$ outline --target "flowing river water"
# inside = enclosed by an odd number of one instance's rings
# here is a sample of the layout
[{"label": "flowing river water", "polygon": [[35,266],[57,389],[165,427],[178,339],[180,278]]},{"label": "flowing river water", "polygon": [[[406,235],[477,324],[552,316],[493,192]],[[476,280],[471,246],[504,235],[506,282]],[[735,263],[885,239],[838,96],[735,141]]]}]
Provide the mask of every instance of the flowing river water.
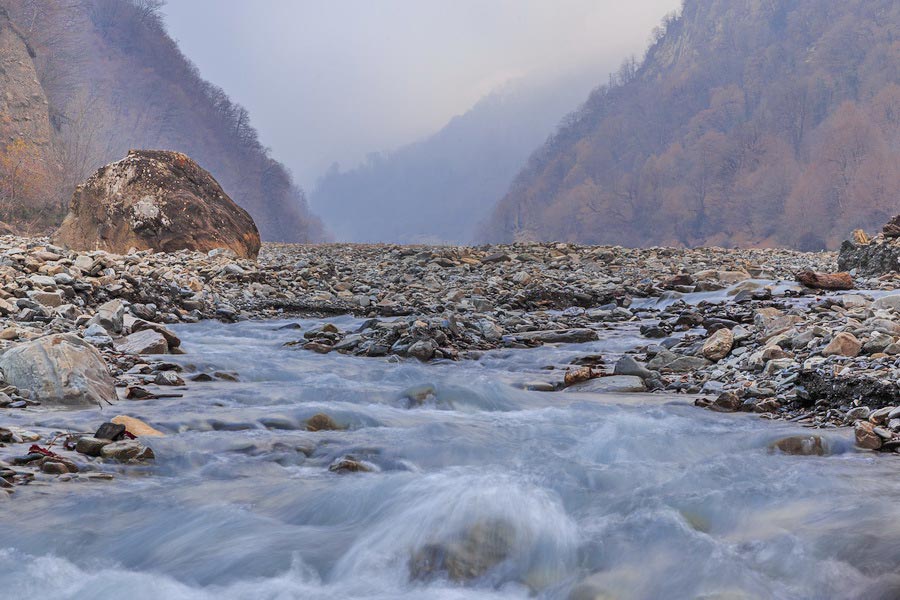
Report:
[{"label": "flowing river water", "polygon": [[[318,354],[282,346],[299,335],[280,321],[227,324],[208,322],[178,328],[188,354],[175,359],[190,370],[237,372],[240,382],[191,383],[182,398],[123,402],[109,410],[140,417],[169,435],[151,441],[158,458],[153,465],[107,482],[79,480],[47,486],[27,485],[0,506],[0,598],[109,599],[373,599],[538,598],[581,599],[896,598],[900,592],[900,465],[895,458],[854,451],[849,429],[828,431],[829,456],[789,456],[769,451],[771,441],[810,430],[749,415],[722,415],[694,408],[689,397],[658,395],[589,395],[525,391],[523,382],[561,377],[545,369],[591,352],[615,361],[616,354],[641,343],[633,325],[620,325],[590,344],[492,352],[478,361],[436,364]],[[436,571],[422,574],[422,561],[440,561],[450,547],[478,553],[477,545],[493,548],[489,563],[464,580]],[[100,417],[95,410],[39,413],[38,425],[82,431],[95,429]],[[308,433],[304,421],[322,411],[348,429]],[[374,471],[336,474],[327,466],[350,454]],[[17,412],[10,424],[32,426],[36,416]],[[343,329],[353,325],[348,317],[334,319]],[[304,329],[320,321],[299,321]]]}]

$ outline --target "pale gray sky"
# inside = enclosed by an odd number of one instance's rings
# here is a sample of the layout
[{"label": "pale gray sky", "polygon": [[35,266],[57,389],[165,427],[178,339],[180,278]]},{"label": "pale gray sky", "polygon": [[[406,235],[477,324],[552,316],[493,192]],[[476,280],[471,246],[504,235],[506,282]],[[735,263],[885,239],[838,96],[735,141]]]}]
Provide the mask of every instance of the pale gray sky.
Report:
[{"label": "pale gray sky", "polygon": [[370,152],[392,149],[437,131],[453,116],[464,112],[485,94],[511,78],[534,76],[583,64],[614,67],[630,54],[642,55],[653,27],[681,4],[678,0],[170,0],[165,9],[169,30],[187,56],[196,63],[205,78],[224,88],[232,99],[247,107],[264,143],[273,149],[274,156],[291,168],[300,184],[308,190],[333,161],[349,168]]}]

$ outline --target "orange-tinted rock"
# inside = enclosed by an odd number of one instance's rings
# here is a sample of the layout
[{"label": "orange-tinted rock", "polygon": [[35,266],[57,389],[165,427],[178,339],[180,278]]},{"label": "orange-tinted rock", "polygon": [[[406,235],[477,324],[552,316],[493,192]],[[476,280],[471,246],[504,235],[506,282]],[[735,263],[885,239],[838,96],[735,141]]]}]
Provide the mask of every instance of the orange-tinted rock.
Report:
[{"label": "orange-tinted rock", "polygon": [[882,439],[875,431],[875,427],[872,423],[861,421],[856,424],[855,433],[856,445],[861,448],[875,450],[880,449],[883,443]]},{"label": "orange-tinted rock", "polygon": [[834,290],[849,290],[854,288],[854,284],[852,276],[848,272],[832,273],[819,273],[811,271],[803,271],[797,275],[797,281],[807,287],[815,289]]},{"label": "orange-tinted rock", "polygon": [[256,226],[249,214],[232,201],[212,176],[184,154],[166,151],[131,150],[126,158],[103,167],[75,191],[68,215],[55,235],[54,242],[76,250],[102,250],[119,254],[127,253],[130,249],[172,252],[185,249],[205,252],[217,248],[227,248],[244,258],[256,258],[260,247],[260,237]]},{"label": "orange-tinted rock", "polygon": [[835,355],[847,357],[854,357],[858,356],[862,348],[862,344],[856,337],[846,332],[842,332],[837,334],[823,350],[822,355],[827,357]]}]

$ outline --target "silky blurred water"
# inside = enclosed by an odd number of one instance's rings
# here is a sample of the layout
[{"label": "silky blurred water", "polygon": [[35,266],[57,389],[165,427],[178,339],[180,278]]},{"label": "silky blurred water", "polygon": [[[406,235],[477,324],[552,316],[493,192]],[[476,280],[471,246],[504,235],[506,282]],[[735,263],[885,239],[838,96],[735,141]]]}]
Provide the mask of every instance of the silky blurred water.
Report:
[{"label": "silky blurred water", "polygon": [[[900,596],[900,481],[897,458],[854,451],[848,430],[825,432],[832,454],[817,458],[770,453],[771,441],[810,430],[745,415],[722,415],[693,408],[689,398],[658,395],[599,396],[524,391],[524,382],[561,380],[560,367],[585,354],[601,353],[612,363],[619,353],[641,343],[633,323],[611,328],[598,343],[494,352],[477,361],[430,364],[318,354],[282,346],[300,335],[280,322],[248,322],[232,325],[209,322],[178,328],[188,354],[176,360],[196,372],[232,371],[240,382],[191,383],[182,398],[123,402],[105,411],[10,413],[8,423],[88,430],[117,412],[138,416],[168,434],[151,442],[158,458],[152,467],[124,472],[112,482],[81,481],[19,488],[12,500],[0,504],[0,596],[7,598],[175,599],[612,598],[894,598]],[[424,546],[454,541],[479,524],[499,522],[512,529],[516,543],[501,562],[473,581],[411,580],[410,557]],[[329,473],[328,464],[348,453],[372,465],[374,473]],[[305,419],[325,411],[347,430],[305,432]],[[409,402],[407,390],[431,390],[422,406]],[[352,318],[337,318],[338,327],[352,328]],[[319,321],[301,321],[304,330]]]}]

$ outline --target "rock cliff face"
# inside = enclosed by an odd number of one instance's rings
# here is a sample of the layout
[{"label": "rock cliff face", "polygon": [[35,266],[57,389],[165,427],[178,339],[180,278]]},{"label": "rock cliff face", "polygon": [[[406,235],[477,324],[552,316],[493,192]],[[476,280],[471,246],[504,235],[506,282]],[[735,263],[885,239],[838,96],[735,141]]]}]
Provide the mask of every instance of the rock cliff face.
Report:
[{"label": "rock cliff face", "polygon": [[259,232],[250,215],[231,200],[212,176],[184,154],[168,151],[133,150],[122,160],[103,167],[74,193],[69,213],[55,237],[55,242],[76,250],[100,249],[119,254],[127,253],[130,249],[164,251],[190,250],[207,251],[218,248],[227,248],[244,258],[256,258],[260,247]]},{"label": "rock cliff face", "polygon": [[6,10],[0,7],[0,152],[4,161],[12,163],[24,170],[45,173],[47,168],[45,163],[51,138],[51,127],[47,100],[35,69],[34,53],[10,20]]},{"label": "rock cliff face", "polygon": [[297,186],[287,168],[272,157],[259,138],[247,110],[231,101],[224,91],[205,80],[167,32],[159,2],[143,0],[0,0],[0,207],[0,219],[24,230],[45,233],[59,227],[75,188],[99,168],[120,158],[131,148],[167,148],[188,154],[213,174],[231,198],[252,215],[263,235],[270,241],[321,241],[325,236],[320,222],[308,209],[303,191]]}]

